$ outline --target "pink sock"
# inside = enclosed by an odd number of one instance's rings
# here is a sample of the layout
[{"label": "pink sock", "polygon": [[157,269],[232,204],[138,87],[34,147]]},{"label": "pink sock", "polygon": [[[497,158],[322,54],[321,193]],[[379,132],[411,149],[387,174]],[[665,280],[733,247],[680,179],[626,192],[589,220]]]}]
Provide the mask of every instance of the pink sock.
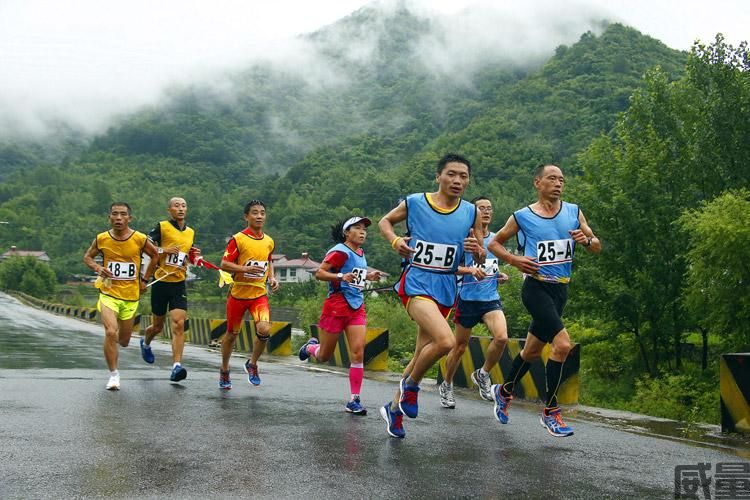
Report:
[{"label": "pink sock", "polygon": [[351,394],[359,395],[361,389],[363,378],[364,371],[362,363],[351,363],[349,371],[349,378]]},{"label": "pink sock", "polygon": [[314,344],[312,345],[308,345],[306,349],[307,349],[308,354],[317,359],[317,355],[320,348],[320,344]]}]

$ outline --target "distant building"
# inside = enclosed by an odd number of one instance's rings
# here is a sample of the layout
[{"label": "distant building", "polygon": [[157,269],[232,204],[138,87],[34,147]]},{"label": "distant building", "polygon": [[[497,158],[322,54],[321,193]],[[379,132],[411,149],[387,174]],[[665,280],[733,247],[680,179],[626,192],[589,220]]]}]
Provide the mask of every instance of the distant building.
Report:
[{"label": "distant building", "polygon": [[309,258],[309,254],[305,252],[297,259],[288,259],[286,255],[280,254],[276,254],[272,255],[274,271],[274,275],[280,283],[299,283],[306,282],[314,278],[315,271],[320,267],[320,263]]},{"label": "distant building", "polygon": [[51,259],[44,251],[24,250],[18,250],[16,246],[11,246],[10,250],[9,250],[2,254],[0,254],[0,260],[3,260],[14,257],[34,257],[38,260],[45,263],[49,263]]}]

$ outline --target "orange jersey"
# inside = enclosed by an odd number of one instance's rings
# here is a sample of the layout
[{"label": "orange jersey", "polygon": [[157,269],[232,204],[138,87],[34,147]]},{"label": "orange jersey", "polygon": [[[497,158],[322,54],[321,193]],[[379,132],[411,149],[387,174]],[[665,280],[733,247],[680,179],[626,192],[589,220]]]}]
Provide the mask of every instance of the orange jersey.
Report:
[{"label": "orange jersey", "polygon": [[248,228],[234,235],[228,244],[223,260],[246,266],[255,265],[264,269],[263,273],[233,273],[234,283],[230,291],[231,296],[237,299],[253,299],[266,294],[266,283],[269,277],[269,270],[271,266],[272,254],[275,246],[272,238],[265,234],[256,235]]}]

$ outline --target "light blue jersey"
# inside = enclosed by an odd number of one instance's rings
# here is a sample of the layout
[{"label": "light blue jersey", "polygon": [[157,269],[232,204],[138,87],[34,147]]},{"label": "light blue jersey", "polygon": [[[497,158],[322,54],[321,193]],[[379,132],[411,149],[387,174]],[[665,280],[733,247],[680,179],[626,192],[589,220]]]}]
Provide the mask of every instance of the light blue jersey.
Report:
[{"label": "light blue jersey", "polygon": [[499,267],[497,258],[488,251],[488,245],[493,239],[496,233],[490,232],[484,239],[484,247],[487,252],[487,256],[484,265],[475,264],[472,253],[466,253],[464,257],[464,266],[468,267],[479,266],[483,268],[487,276],[483,279],[478,281],[471,275],[463,275],[462,279],[462,283],[459,290],[459,295],[462,300],[473,301],[495,301],[501,299],[497,290],[498,284],[498,279]]},{"label": "light blue jersey", "polygon": [[563,201],[557,214],[552,217],[543,217],[532,211],[530,207],[526,207],[515,212],[514,217],[520,229],[518,236],[519,249],[523,250],[525,256],[530,257],[536,261],[541,267],[533,277],[542,281],[557,283],[568,283],[570,280],[575,247],[575,242],[568,232],[579,228],[579,206]]},{"label": "light blue jersey", "polygon": [[350,307],[355,310],[362,306],[363,302],[363,289],[365,288],[367,271],[367,264],[363,251],[361,256],[346,245],[339,243],[330,249],[326,255],[336,251],[347,254],[347,259],[339,270],[342,274],[353,273],[354,279],[351,284],[345,281],[328,283],[328,297],[337,291],[341,291]]},{"label": "light blue jersey", "polygon": [[410,247],[416,250],[407,264],[400,280],[396,285],[396,290],[404,296],[426,296],[435,300],[438,304],[451,308],[455,302],[457,290],[456,273],[458,267],[463,261],[463,242],[474,224],[476,216],[476,206],[462,199],[457,206],[449,211],[438,208],[431,202],[429,193],[417,193],[406,197],[407,219],[407,233],[411,238],[408,243]]}]

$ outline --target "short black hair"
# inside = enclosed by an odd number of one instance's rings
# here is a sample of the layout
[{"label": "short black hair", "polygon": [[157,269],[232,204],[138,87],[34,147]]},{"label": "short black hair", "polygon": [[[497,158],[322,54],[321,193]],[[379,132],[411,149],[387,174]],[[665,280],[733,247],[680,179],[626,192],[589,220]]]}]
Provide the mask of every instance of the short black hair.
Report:
[{"label": "short black hair", "polygon": [[247,215],[250,211],[252,207],[257,205],[262,206],[265,210],[266,206],[263,201],[256,199],[254,199],[249,202],[246,205],[244,209],[244,214]]},{"label": "short black hair", "polygon": [[331,234],[332,240],[336,243],[345,243],[346,239],[345,235],[343,233],[343,226],[348,219],[349,221],[349,217],[346,218],[339,221],[335,224],[331,226]]},{"label": "short black hair", "polygon": [[109,213],[111,213],[113,208],[116,206],[123,206],[127,208],[128,215],[132,215],[132,213],[131,208],[129,204],[125,202],[114,202],[110,205],[109,209]]},{"label": "short black hair", "polygon": [[469,175],[471,175],[471,165],[468,159],[461,155],[453,153],[449,153],[444,156],[438,161],[437,166],[436,172],[438,175],[442,173],[448,163],[454,162],[463,164],[467,166],[468,168]]},{"label": "short black hair", "polygon": [[544,170],[549,166],[553,166],[559,168],[559,166],[553,163],[540,163],[535,167],[534,172],[534,178],[541,178],[543,175]]},{"label": "short black hair", "polygon": [[492,203],[492,202],[488,197],[480,195],[481,196],[477,196],[471,200],[472,205],[473,204],[477,204],[475,203],[482,200],[486,200]]}]

